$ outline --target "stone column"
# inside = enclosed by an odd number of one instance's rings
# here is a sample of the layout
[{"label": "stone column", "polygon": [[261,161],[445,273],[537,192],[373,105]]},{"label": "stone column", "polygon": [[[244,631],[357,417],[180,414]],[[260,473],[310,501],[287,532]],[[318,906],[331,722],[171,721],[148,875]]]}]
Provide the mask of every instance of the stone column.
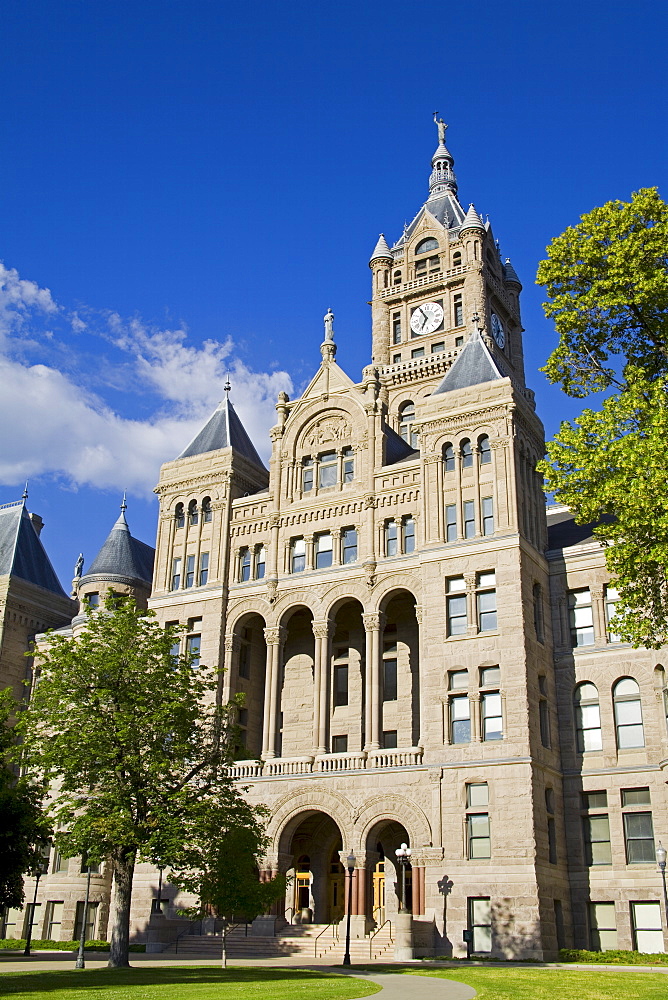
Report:
[{"label": "stone column", "polygon": [[[331,530],[332,542],[332,564],[335,566],[341,565],[342,561],[342,528],[334,528]],[[358,532],[358,546],[359,544],[359,530]]]},{"label": "stone column", "polygon": [[314,534],[310,534],[308,535],[304,535],[305,547],[305,570],[312,570],[314,567]]},{"label": "stone column", "polygon": [[278,716],[281,650],[286,637],[286,630],[281,626],[264,628],[264,634],[267,646],[267,654],[265,684],[265,698],[263,728],[263,744],[262,755],[263,759],[276,757],[276,736]]},{"label": "stone column", "polygon": [[478,634],[478,627],[476,610],[476,573],[471,574],[464,574],[466,589],[467,611],[467,635],[474,636]]},{"label": "stone column", "polygon": [[384,623],[385,616],[379,612],[363,613],[363,622],[365,630],[366,646],[366,674],[365,678],[366,694],[365,735],[365,750],[378,750],[380,746],[382,704],[380,688],[380,654],[381,648],[380,633]]},{"label": "stone column", "polygon": [[417,670],[415,674],[415,681],[417,685],[418,717],[418,737],[416,745],[422,747],[424,746],[424,732],[425,728],[424,711],[423,672],[423,665],[426,661],[424,654],[423,627],[424,611],[422,606],[416,605],[415,610],[416,621],[418,629],[418,657]]},{"label": "stone column", "polygon": [[605,610],[604,591],[602,586],[595,585],[590,587],[590,592],[592,604],[592,615],[595,641],[597,645],[607,642],[607,631],[605,617]]},{"label": "stone column", "polygon": [[233,672],[236,658],[235,654],[239,653],[240,641],[237,635],[232,634],[225,637],[224,642],[224,663],[223,686],[223,703],[229,702],[232,696],[234,685],[232,680],[236,681],[236,675],[233,679]]},{"label": "stone column", "polygon": [[318,755],[328,753],[328,731],[329,715],[328,706],[329,684],[330,644],[329,640],[332,633],[333,623],[327,618],[326,620],[312,623],[312,628],[315,639],[314,662],[314,730],[313,736],[314,754]]}]

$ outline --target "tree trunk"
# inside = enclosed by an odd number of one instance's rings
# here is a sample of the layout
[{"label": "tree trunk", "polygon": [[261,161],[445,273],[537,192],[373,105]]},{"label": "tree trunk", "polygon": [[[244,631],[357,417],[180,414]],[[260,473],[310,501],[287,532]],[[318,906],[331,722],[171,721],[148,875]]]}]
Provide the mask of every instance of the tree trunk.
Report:
[{"label": "tree trunk", "polygon": [[130,912],[133,879],[136,857],[136,850],[131,848],[118,848],[111,853],[111,860],[114,878],[114,890],[112,900],[111,928],[109,968],[129,967],[129,934]]},{"label": "tree trunk", "polygon": [[226,941],[227,927],[227,919],[223,916],[222,931],[222,944],[221,967],[226,970],[227,964]]}]

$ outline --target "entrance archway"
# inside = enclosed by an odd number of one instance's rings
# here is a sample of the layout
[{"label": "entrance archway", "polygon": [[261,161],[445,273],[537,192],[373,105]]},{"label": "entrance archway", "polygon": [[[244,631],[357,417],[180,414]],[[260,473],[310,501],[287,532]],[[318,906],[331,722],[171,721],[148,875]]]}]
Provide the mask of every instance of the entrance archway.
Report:
[{"label": "entrance archway", "polygon": [[286,920],[292,923],[312,923],[327,924],[340,921],[344,911],[345,871],[340,861],[339,853],[343,847],[341,831],[332,817],[322,811],[307,811],[293,818],[287,825],[280,838],[280,849],[282,854],[291,856],[291,862],[287,872],[292,880],[292,888],[286,896]]},{"label": "entrance archway", "polygon": [[[410,844],[408,833],[403,825],[394,820],[380,820],[368,833],[366,853],[368,866],[371,872],[370,917],[378,928],[388,919],[393,919],[401,905],[401,869],[396,857],[395,850],[403,843]],[[406,870],[406,897],[405,904],[408,910],[412,910],[412,872],[409,864]]]}]

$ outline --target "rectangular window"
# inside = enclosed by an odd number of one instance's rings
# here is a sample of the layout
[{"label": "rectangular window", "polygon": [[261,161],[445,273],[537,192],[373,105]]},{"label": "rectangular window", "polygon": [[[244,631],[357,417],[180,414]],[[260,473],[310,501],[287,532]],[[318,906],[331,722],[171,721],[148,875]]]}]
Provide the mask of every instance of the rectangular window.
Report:
[{"label": "rectangular window", "polygon": [[502,709],[501,696],[499,692],[487,692],[482,695],[481,705],[482,707],[482,737],[483,741],[493,741],[502,739]]},{"label": "rectangular window", "polygon": [[305,538],[297,538],[292,541],[291,548],[291,573],[303,572],[305,568]]},{"label": "rectangular window", "polygon": [[239,655],[238,668],[239,676],[246,679],[250,679],[250,647],[248,644],[242,643],[239,649]]},{"label": "rectangular window", "polygon": [[605,791],[583,793],[582,798],[584,808],[589,811],[589,815],[583,816],[583,828],[585,847],[585,859],[588,866],[603,864],[611,864],[611,851],[609,825],[609,820],[607,812],[596,813],[592,814],[592,810],[607,808],[607,795]]},{"label": "rectangular window", "polygon": [[[86,914],[85,941],[95,939],[96,920],[98,907],[98,902],[89,902]],[[78,901],[76,905],[75,925],[74,929],[73,940],[80,940],[84,915],[85,901]]]},{"label": "rectangular window", "polygon": [[400,313],[394,313],[392,320],[392,343],[396,345],[401,343],[401,317]]},{"label": "rectangular window", "polygon": [[93,609],[99,607],[100,603],[100,596],[99,592],[90,592],[85,596],[85,600],[89,608]]},{"label": "rectangular window", "polygon": [[401,354],[394,354],[392,360],[392,364],[396,364],[401,362],[402,358]]},{"label": "rectangular window", "polygon": [[[655,853],[652,815],[650,811],[623,812],[623,818],[627,864],[653,863],[655,859]],[[622,790],[622,804],[625,808],[641,804],[650,805],[648,788]]]},{"label": "rectangular window", "polygon": [[398,744],[397,739],[397,730],[391,731],[384,731],[382,735],[383,741],[383,749],[393,749],[397,748]]},{"label": "rectangular window", "polygon": [[209,559],[209,552],[202,552],[200,555],[200,560],[198,584],[199,586],[203,586],[208,582]]},{"label": "rectangular window", "polygon": [[467,615],[467,600],[465,590],[465,581],[463,577],[450,579],[448,583],[447,612],[447,628],[449,636],[463,635],[467,633],[468,622]]},{"label": "rectangular window", "polygon": [[240,553],[240,578],[241,582],[246,582],[250,580],[251,574],[251,552],[249,548],[245,546]]},{"label": "rectangular window", "polygon": [[487,498],[482,498],[481,504],[482,508],[482,519],[483,535],[488,536],[493,535],[495,530],[493,504],[493,498],[489,497]]},{"label": "rectangular window", "polygon": [[319,488],[326,488],[336,486],[337,482],[337,464],[338,462],[336,452],[328,452],[322,454],[319,459],[319,477],[318,482]]},{"label": "rectangular window", "polygon": [[463,325],[464,321],[463,318],[463,303],[461,294],[456,294],[453,298],[453,312],[454,326],[458,327]]},{"label": "rectangular window", "polygon": [[357,532],[355,528],[345,528],[342,533],[342,556],[344,564],[354,563],[357,559]]},{"label": "rectangular window", "polygon": [[444,340],[439,342],[431,345],[431,353],[442,353],[445,349],[445,344]]},{"label": "rectangular window", "polygon": [[11,940],[21,939],[23,936],[24,925],[26,916],[25,912],[17,908],[8,908],[4,909],[0,923],[0,938]]},{"label": "rectangular window", "polygon": [[201,635],[199,634],[193,634],[186,637],[186,652],[192,656],[190,664],[193,669],[199,667],[200,663]]},{"label": "rectangular window", "polygon": [[461,689],[466,690],[468,686],[468,670],[458,670],[456,671],[450,671],[449,676],[449,689],[454,690]]},{"label": "rectangular window", "polygon": [[457,508],[456,504],[450,504],[445,506],[446,530],[446,542],[457,541]]},{"label": "rectangular window", "polygon": [[646,953],[664,953],[664,947],[660,902],[632,902],[631,907],[634,944],[635,951]]},{"label": "rectangular window", "polygon": [[394,520],[388,520],[385,525],[385,552],[386,556],[395,556],[397,553],[397,522]]},{"label": "rectangular window", "polygon": [[255,576],[257,580],[265,578],[266,564],[266,550],[264,545],[260,545],[256,550],[256,555]]},{"label": "rectangular window", "polygon": [[68,872],[69,864],[69,858],[62,855],[60,851],[56,849],[55,853],[54,862],[53,873]]},{"label": "rectangular window", "polygon": [[383,701],[397,701],[397,658],[383,659]]},{"label": "rectangular window", "polygon": [[302,492],[312,492],[314,480],[314,470],[313,461],[310,457],[303,460],[302,481]]},{"label": "rectangular window", "polygon": [[495,572],[479,573],[478,578],[477,607],[478,615],[478,628],[480,632],[484,631],[495,630],[497,627],[497,618],[496,589],[491,589],[495,584]]},{"label": "rectangular window", "polygon": [[46,935],[44,936],[49,940],[59,941],[61,929],[64,901],[48,901],[45,924]]},{"label": "rectangular window", "polygon": [[474,898],[468,897],[468,920],[469,928],[472,932],[471,952],[476,953],[489,953],[492,949],[492,930],[490,897],[484,897]]},{"label": "rectangular window", "polygon": [[470,743],[471,734],[470,705],[468,695],[451,697],[449,704],[450,724],[450,742],[454,744]]},{"label": "rectangular window", "polygon": [[171,590],[174,591],[180,589],[181,577],[181,566],[182,562],[181,558],[174,558],[172,562],[172,571]]},{"label": "rectangular window", "polygon": [[542,588],[539,583],[535,583],[532,590],[533,606],[534,628],[537,640],[542,643],[544,640],[544,626],[543,611]]},{"label": "rectangular window", "polygon": [[549,709],[547,699],[541,698],[539,702],[539,722],[541,742],[544,747],[549,748],[551,744],[550,739]]},{"label": "rectangular window", "polygon": [[424,346],[420,348],[414,349],[411,352],[411,358],[414,359],[420,358],[425,356],[425,351]]},{"label": "rectangular window", "polygon": [[348,735],[334,735],[332,738],[332,753],[343,753],[347,752],[348,746]]},{"label": "rectangular window", "polygon": [[353,449],[349,447],[343,449],[343,484],[352,482],[354,478],[354,456]]},{"label": "rectangular window", "polygon": [[332,565],[333,551],[333,541],[331,533],[324,533],[316,536],[315,543],[315,565],[316,569],[327,568]]},{"label": "rectangular window", "polygon": [[460,336],[459,336],[455,338],[455,348],[463,347],[464,343],[464,337]]},{"label": "rectangular window", "polygon": [[475,519],[475,508],[474,501],[465,501],[463,505],[464,525],[464,537],[469,538],[474,537],[476,532]]},{"label": "rectangular window", "polygon": [[608,642],[621,642],[620,636],[610,630],[610,623],[616,612],[616,606],[619,599],[618,591],[614,588],[608,586],[606,589],[606,622],[608,629]]},{"label": "rectangular window", "polygon": [[589,902],[589,909],[590,948],[594,951],[616,950],[618,946],[615,906],[614,902]]},{"label": "rectangular window", "polygon": [[343,706],[348,704],[348,663],[334,664],[334,694],[336,706]]},{"label": "rectangular window", "polygon": [[499,666],[480,668],[480,686],[483,687],[496,686],[500,684],[501,676]]},{"label": "rectangular window", "polygon": [[489,803],[489,791],[487,782],[482,782],[478,783],[470,783],[466,785],[467,803],[467,808],[474,808],[487,807]]},{"label": "rectangular window", "polygon": [[467,813],[467,831],[468,857],[470,860],[479,859],[487,859],[491,857],[490,842],[490,832],[489,817],[487,813]]},{"label": "rectangular window", "polygon": [[586,588],[569,592],[568,599],[571,639],[572,646],[576,647],[593,644],[594,640],[593,615],[590,590]]},{"label": "rectangular window", "polygon": [[413,552],[415,548],[415,524],[414,519],[410,516],[406,516],[403,521],[403,549],[404,553],[409,554]]},{"label": "rectangular window", "polygon": [[554,817],[548,817],[547,825],[548,839],[548,856],[550,864],[557,864],[556,826]]},{"label": "rectangular window", "polygon": [[186,572],[185,587],[190,588],[194,586],[195,572],[195,555],[188,555],[186,558]]}]

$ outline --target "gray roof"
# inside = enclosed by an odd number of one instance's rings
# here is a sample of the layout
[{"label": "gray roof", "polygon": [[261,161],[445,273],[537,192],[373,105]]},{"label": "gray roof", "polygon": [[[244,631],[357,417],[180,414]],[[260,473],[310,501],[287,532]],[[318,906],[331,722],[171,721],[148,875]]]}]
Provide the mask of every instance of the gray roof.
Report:
[{"label": "gray roof", "polygon": [[451,391],[458,390],[483,383],[501,379],[507,377],[493,357],[475,328],[464,347],[434,393],[434,395]]},{"label": "gray roof", "polygon": [[91,576],[120,577],[141,581],[150,584],[152,581],[155,550],[150,546],[134,538],[131,534],[123,510],[89,569],[84,575],[84,579]]},{"label": "gray roof", "polygon": [[[547,509],[548,539],[548,551],[565,549],[582,544],[599,541],[593,533],[594,523],[580,525],[576,523],[574,516],[570,510],[563,508],[553,510]],[[609,522],[613,519],[605,515],[600,522]]]},{"label": "gray roof", "polygon": [[181,453],[178,459],[194,456],[221,449],[231,447],[250,461],[264,470],[264,466],[256,450],[226,393],[225,397],[205,425]]},{"label": "gray roof", "polygon": [[11,575],[65,598],[67,597],[59,581],[22,500],[18,502],[0,506],[0,575]]},{"label": "gray roof", "polygon": [[387,424],[385,428],[386,444],[385,465],[388,466],[404,461],[411,460],[419,456],[419,451],[413,448],[392,428]]}]

